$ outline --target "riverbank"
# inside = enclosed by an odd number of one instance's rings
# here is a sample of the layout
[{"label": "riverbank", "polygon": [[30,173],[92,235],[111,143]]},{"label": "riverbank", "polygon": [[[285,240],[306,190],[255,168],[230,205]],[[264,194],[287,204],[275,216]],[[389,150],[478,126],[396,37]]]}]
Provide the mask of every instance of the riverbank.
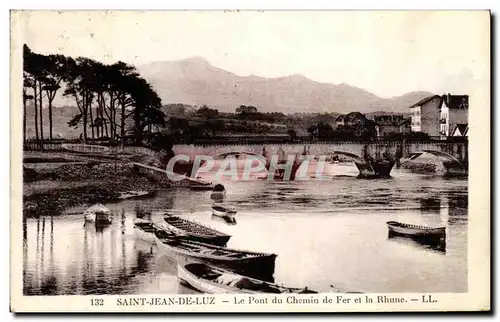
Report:
[{"label": "riverbank", "polygon": [[30,217],[45,215],[58,215],[67,208],[82,205],[91,205],[97,203],[113,202],[119,200],[120,193],[132,190],[143,190],[151,192],[170,187],[169,183],[164,180],[159,180],[139,174],[131,163],[101,163],[93,161],[81,163],[74,163],[64,164],[56,168],[32,169],[29,164],[25,164],[23,175],[23,212],[25,216]]}]

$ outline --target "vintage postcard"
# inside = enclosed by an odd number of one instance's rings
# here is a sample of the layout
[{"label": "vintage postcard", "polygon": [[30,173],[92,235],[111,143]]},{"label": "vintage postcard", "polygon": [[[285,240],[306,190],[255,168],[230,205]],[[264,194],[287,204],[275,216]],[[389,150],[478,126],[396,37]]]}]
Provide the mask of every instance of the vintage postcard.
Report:
[{"label": "vintage postcard", "polygon": [[11,11],[11,312],[380,312],[417,311],[490,311],[490,11]]}]

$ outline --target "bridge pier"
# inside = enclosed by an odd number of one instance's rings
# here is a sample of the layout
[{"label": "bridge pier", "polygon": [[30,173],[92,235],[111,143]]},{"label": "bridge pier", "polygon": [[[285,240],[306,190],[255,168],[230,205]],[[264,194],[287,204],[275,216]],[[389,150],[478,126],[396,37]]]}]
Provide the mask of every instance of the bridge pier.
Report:
[{"label": "bridge pier", "polygon": [[468,173],[468,164],[458,164],[455,162],[448,162],[444,161],[443,164],[444,167],[446,172],[443,174],[446,176],[458,176],[467,175]]},{"label": "bridge pier", "polygon": [[357,178],[391,178],[390,174],[393,167],[395,163],[394,162],[380,161],[375,161],[371,163],[362,163],[354,162],[360,172]]},{"label": "bridge pier", "polygon": [[[283,180],[287,181],[287,180],[291,181],[295,180],[297,171],[302,164],[304,162],[300,160],[294,160],[293,164],[290,166],[287,165],[286,162],[280,162],[277,164],[281,167],[274,169],[273,177],[271,177],[275,180]],[[271,167],[271,166],[269,161],[268,160],[266,164],[266,168],[269,172]],[[290,168],[290,173],[289,178],[285,176],[289,166]]]}]

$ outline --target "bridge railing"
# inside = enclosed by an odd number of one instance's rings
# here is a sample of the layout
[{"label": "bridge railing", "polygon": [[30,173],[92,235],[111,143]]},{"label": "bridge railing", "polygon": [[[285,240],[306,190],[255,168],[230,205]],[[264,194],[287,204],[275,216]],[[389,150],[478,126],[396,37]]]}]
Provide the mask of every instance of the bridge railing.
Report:
[{"label": "bridge railing", "polygon": [[[241,145],[255,145],[278,144],[369,144],[377,144],[402,142],[418,144],[452,143],[461,142],[468,142],[468,137],[450,137],[443,139],[440,137],[432,137],[426,140],[397,140],[380,137],[369,140],[363,140],[329,139],[314,139],[304,136],[292,139],[284,137],[262,136],[264,137],[215,137],[208,139],[200,139],[190,143],[178,143],[181,145],[206,146]],[[43,150],[48,151],[63,151],[62,144],[69,143],[78,143],[78,140],[56,140],[52,141],[44,141],[43,146]],[[123,150],[130,153],[151,154],[151,152],[147,147],[126,145]],[[42,150],[40,142],[28,141],[23,144],[24,151],[38,151]],[[105,146],[109,146],[108,142],[90,141],[86,144],[92,144]]]}]

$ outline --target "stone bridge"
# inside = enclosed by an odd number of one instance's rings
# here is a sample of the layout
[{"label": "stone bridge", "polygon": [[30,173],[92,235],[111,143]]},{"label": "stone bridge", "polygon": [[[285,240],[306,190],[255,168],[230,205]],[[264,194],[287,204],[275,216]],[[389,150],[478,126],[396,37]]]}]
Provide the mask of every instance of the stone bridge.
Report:
[{"label": "stone bridge", "polygon": [[441,158],[446,167],[468,169],[468,142],[431,141],[427,142],[381,141],[367,143],[357,142],[331,142],[304,144],[254,144],[194,145],[175,145],[173,149],[175,153],[189,155],[192,161],[196,155],[207,155],[214,156],[231,152],[248,152],[258,154],[262,154],[264,147],[267,155],[278,155],[280,147],[286,154],[300,156],[305,152],[310,155],[316,156],[327,155],[325,156],[340,155],[352,159],[360,171],[360,176],[373,177],[384,177],[389,176],[393,166],[413,154],[421,152],[430,152]]},{"label": "stone bridge", "polygon": [[[268,156],[279,155],[279,148],[283,150],[285,155],[299,157],[304,153],[314,157],[325,156],[329,157],[335,155],[350,159],[354,162],[360,171],[360,176],[369,176],[380,177],[389,176],[393,166],[398,165],[401,159],[405,159],[416,153],[429,152],[440,158],[448,172],[467,172],[468,166],[468,141],[438,141],[412,142],[400,141],[379,141],[366,143],[350,141],[342,142],[323,142],[292,144],[278,144],[274,143],[264,144],[218,144],[196,145],[174,145],[173,150],[176,155],[183,154],[189,156],[193,162],[195,155],[202,155],[215,156],[232,152],[247,152],[262,155],[264,147]],[[132,154],[154,154],[155,152],[149,149],[141,147],[124,146],[124,152]],[[62,151],[61,144],[44,144],[45,151]],[[39,147],[25,144],[25,150],[36,150]],[[293,167],[297,169],[301,161],[297,161]]]}]

